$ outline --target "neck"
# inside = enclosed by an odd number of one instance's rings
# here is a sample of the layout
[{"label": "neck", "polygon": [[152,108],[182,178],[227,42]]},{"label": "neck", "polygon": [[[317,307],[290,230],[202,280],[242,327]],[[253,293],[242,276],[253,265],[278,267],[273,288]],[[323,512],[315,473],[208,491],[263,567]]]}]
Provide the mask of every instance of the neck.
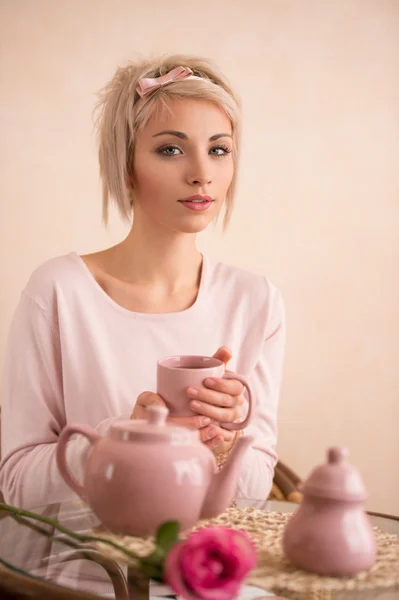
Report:
[{"label": "neck", "polygon": [[127,237],[122,243],[115,247],[114,263],[122,277],[131,282],[144,283],[156,283],[167,288],[172,291],[181,286],[197,284],[202,263],[202,257],[196,246],[196,238],[195,234],[177,232],[172,231],[153,223],[149,224],[141,214],[136,214],[133,225]]}]

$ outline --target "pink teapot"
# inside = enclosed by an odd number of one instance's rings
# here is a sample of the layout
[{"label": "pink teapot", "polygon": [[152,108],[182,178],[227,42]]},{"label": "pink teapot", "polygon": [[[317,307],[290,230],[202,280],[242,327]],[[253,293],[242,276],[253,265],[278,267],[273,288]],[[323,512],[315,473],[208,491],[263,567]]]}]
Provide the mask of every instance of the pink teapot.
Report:
[{"label": "pink teapot", "polygon": [[328,452],[328,463],[316,468],[301,488],[303,500],[299,508],[286,527],[283,538],[283,546],[286,556],[299,568],[323,575],[332,576],[346,576],[353,575],[372,566],[376,557],[376,546],[375,537],[368,517],[362,507],[367,496],[364,485],[357,470],[346,461],[347,451],[341,448],[331,448]]},{"label": "pink teapot", "polygon": [[[218,471],[213,453],[200,441],[198,432],[166,422],[168,411],[165,407],[149,407],[147,421],[117,421],[112,424],[107,435],[103,437],[91,427],[83,425],[72,425],[65,427],[60,436],[56,455],[58,468],[66,483],[82,498],[86,501],[105,526],[112,530],[135,536],[153,535],[163,521],[178,520],[184,530],[190,528],[200,519],[211,518],[219,514],[230,504],[234,497],[241,459],[254,438],[247,436],[239,437],[223,469]],[[70,472],[66,460],[66,449],[70,437],[77,433],[85,436],[92,446],[85,462],[83,486]]]}]

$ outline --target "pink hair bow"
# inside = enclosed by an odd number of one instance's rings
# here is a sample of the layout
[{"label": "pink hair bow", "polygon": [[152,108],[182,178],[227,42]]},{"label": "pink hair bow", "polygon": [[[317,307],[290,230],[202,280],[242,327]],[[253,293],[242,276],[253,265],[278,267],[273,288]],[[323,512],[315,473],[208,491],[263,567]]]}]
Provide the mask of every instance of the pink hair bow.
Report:
[{"label": "pink hair bow", "polygon": [[140,97],[142,97],[148,94],[154,90],[174,82],[186,79],[192,76],[193,74],[192,70],[187,67],[180,66],[175,68],[166,74],[155,78],[143,78],[139,80],[136,89]]}]

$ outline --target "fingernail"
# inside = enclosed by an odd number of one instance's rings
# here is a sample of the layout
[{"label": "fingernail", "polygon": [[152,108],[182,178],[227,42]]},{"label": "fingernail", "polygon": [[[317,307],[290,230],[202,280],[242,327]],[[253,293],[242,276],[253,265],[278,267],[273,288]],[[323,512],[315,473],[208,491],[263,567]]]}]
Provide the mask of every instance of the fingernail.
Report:
[{"label": "fingernail", "polygon": [[215,435],[215,429],[211,428],[210,428],[207,433],[207,435],[208,439],[212,439]]},{"label": "fingernail", "polygon": [[210,424],[211,420],[209,417],[202,417],[200,421],[202,427],[206,426]]},{"label": "fingernail", "polygon": [[201,407],[201,403],[198,401],[192,401],[190,404],[191,406],[195,408],[199,408]]},{"label": "fingernail", "polygon": [[221,443],[221,441],[217,439],[213,441],[212,446],[214,448],[218,447]]},{"label": "fingernail", "polygon": [[205,380],[205,384],[210,387],[214,387],[216,385],[216,381],[215,380],[211,378],[208,378]]},{"label": "fingernail", "polygon": [[197,389],[190,387],[189,387],[187,391],[189,397],[197,397],[199,392],[198,391]]}]

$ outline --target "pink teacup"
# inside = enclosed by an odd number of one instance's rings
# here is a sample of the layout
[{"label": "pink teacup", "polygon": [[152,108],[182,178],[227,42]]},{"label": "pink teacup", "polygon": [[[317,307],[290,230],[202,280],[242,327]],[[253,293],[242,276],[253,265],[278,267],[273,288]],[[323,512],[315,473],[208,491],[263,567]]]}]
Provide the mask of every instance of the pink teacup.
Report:
[{"label": "pink teacup", "polygon": [[225,423],[219,425],[229,430],[239,430],[247,427],[251,419],[253,404],[253,395],[248,381],[242,376],[233,372],[225,372],[225,364],[220,360],[213,357],[182,355],[165,358],[157,362],[157,394],[163,398],[169,410],[169,415],[173,417],[184,417],[199,414],[192,411],[189,404],[190,400],[187,395],[187,388],[191,386],[204,387],[203,383],[206,378],[215,378],[234,379],[239,381],[246,387],[248,398],[248,413],[243,422]]}]

